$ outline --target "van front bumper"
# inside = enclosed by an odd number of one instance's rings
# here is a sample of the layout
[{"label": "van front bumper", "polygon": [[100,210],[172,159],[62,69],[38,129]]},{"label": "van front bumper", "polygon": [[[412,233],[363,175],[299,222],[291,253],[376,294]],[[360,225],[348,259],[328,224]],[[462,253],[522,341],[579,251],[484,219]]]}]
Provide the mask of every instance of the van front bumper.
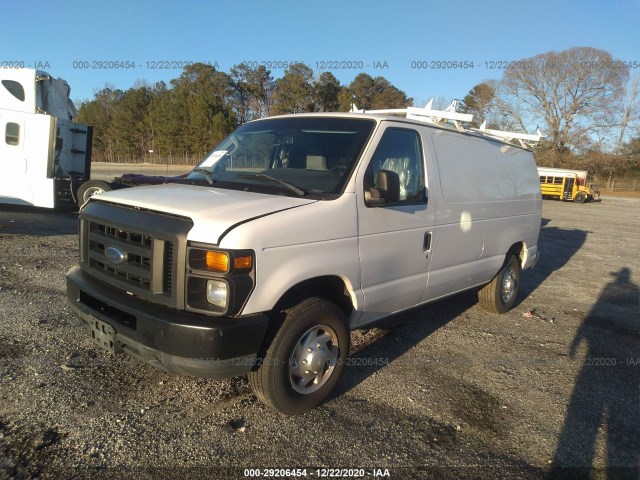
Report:
[{"label": "van front bumper", "polygon": [[103,346],[114,353],[125,352],[149,364],[167,371],[209,378],[225,378],[248,373],[255,365],[267,331],[268,319],[266,313],[237,318],[215,317],[178,310],[151,303],[112,287],[86,274],[78,265],[68,272],[66,279],[68,302],[72,310],[88,327],[93,336]]}]

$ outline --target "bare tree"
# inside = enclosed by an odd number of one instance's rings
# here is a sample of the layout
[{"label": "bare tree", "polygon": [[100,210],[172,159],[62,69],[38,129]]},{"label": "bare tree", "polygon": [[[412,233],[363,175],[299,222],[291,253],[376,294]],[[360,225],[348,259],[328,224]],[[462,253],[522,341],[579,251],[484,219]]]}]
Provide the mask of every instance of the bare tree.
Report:
[{"label": "bare tree", "polygon": [[616,153],[620,153],[625,136],[629,127],[640,121],[640,74],[638,74],[629,80],[626,87],[621,113],[620,124],[620,130],[615,149]]},{"label": "bare tree", "polygon": [[[445,97],[444,95],[440,95],[434,98],[433,97],[432,107],[433,109],[438,110],[443,110],[448,107],[451,103],[453,99],[451,98]],[[418,105],[421,106],[423,105]]]},{"label": "bare tree", "polygon": [[502,120],[525,130],[525,125],[533,126],[537,124],[544,129],[554,155],[570,149],[591,147],[598,134],[612,126],[611,118],[620,108],[625,83],[628,79],[629,69],[623,64],[614,60],[608,52],[588,47],[578,47],[558,52],[549,52],[515,62],[505,71],[496,91],[496,108],[506,115]]}]

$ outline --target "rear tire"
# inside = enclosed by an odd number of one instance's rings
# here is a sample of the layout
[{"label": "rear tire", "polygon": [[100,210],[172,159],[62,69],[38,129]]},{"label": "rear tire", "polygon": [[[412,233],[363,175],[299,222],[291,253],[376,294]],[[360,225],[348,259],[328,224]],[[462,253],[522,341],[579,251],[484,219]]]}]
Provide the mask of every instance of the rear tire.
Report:
[{"label": "rear tire", "polygon": [[111,186],[107,182],[99,180],[90,180],[85,182],[78,188],[77,195],[77,202],[79,207],[88,201],[92,196],[96,195],[112,190]]},{"label": "rear tire", "polygon": [[478,297],[480,305],[487,310],[494,313],[504,313],[510,310],[515,303],[519,287],[520,281],[521,268],[520,263],[515,255],[510,255],[502,268],[490,282],[479,290]]},{"label": "rear tire", "polygon": [[304,300],[286,312],[285,319],[261,361],[258,369],[248,374],[249,383],[257,397],[264,403],[275,410],[290,415],[302,414],[320,405],[332,391],[341,376],[349,350],[350,338],[345,316],[342,310],[329,301],[315,297]]}]

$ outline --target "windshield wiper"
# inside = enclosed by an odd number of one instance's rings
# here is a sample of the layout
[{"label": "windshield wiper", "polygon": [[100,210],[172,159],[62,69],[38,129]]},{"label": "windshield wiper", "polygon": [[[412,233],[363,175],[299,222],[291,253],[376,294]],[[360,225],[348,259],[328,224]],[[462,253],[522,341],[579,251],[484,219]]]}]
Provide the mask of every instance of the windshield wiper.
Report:
[{"label": "windshield wiper", "polygon": [[194,169],[193,172],[200,173],[202,173],[207,181],[209,185],[214,185],[215,181],[209,172],[203,167],[199,167]]},{"label": "windshield wiper", "polygon": [[306,191],[286,181],[264,174],[247,174],[238,176],[242,178],[257,179],[265,179],[269,180],[274,181],[281,184],[299,196],[304,196],[308,193]]}]

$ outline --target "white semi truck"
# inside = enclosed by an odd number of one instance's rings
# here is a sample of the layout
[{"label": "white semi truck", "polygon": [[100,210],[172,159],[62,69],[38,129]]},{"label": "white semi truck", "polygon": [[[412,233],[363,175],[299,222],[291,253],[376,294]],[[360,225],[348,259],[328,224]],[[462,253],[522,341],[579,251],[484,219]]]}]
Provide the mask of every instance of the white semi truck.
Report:
[{"label": "white semi truck", "polygon": [[77,112],[69,97],[70,87],[65,80],[53,77],[41,70],[31,69],[0,68],[0,168],[0,203],[53,208],[67,204],[81,203],[92,194],[112,189],[108,183],[90,179],[92,127],[73,122]]}]

